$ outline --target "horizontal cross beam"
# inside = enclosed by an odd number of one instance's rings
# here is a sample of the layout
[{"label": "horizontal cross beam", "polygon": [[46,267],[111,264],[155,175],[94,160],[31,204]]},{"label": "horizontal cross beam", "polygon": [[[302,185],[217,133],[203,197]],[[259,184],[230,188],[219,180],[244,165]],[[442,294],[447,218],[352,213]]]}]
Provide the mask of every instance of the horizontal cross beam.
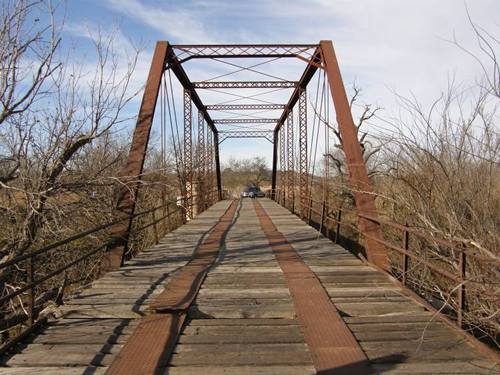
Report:
[{"label": "horizontal cross beam", "polygon": [[224,111],[225,110],[277,110],[284,109],[286,105],[282,104],[234,104],[232,105],[228,104],[224,105],[223,103],[219,105],[207,105],[206,108],[208,110]]},{"label": "horizontal cross beam", "polygon": [[256,119],[249,118],[245,118],[243,119],[219,119],[213,120],[214,124],[241,124],[258,123],[262,124],[273,123],[273,124],[277,123],[279,119],[268,119],[254,118]]},{"label": "horizontal cross beam", "polygon": [[276,45],[266,44],[242,44],[240,45],[175,45],[173,46],[181,59],[181,63],[190,59],[195,58],[263,58],[270,57],[291,58],[296,57],[309,60],[318,46],[317,44],[281,44]]},{"label": "horizontal cross beam", "polygon": [[219,142],[220,143],[229,138],[262,138],[266,139],[273,144],[273,131],[220,131],[219,134],[220,135]]},{"label": "horizontal cross beam", "polygon": [[193,82],[194,88],[201,89],[231,88],[295,88],[299,82],[289,81],[222,81],[218,82],[212,81],[205,81],[201,82]]}]

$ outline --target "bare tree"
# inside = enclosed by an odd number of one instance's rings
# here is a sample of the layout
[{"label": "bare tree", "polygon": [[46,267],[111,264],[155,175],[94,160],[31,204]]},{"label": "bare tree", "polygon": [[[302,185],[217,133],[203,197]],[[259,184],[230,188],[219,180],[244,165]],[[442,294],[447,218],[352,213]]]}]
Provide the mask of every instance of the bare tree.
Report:
[{"label": "bare tree", "polygon": [[[91,38],[96,61],[92,69],[85,69],[79,62],[55,62],[55,56],[58,51],[59,41],[53,8],[44,1],[4,2],[0,54],[2,65],[2,111],[0,125],[0,217],[1,221],[0,264],[30,251],[35,247],[81,229],[82,225],[96,224],[113,218],[113,191],[128,143],[118,138],[114,132],[131,118],[123,111],[137,93],[130,86],[140,50],[135,49],[127,56],[115,49],[116,31],[106,33],[99,30]],[[6,267],[0,273],[2,294],[26,285],[26,270],[21,267]],[[78,251],[64,252],[58,257],[39,260],[39,272],[44,274],[77,257]],[[1,307],[4,315],[9,314],[11,321],[16,322],[19,316],[26,316],[21,299]],[[97,267],[91,264],[78,270],[72,280],[85,277]],[[45,293],[36,297],[41,304],[54,294],[48,286],[44,286]],[[89,238],[81,248],[92,246],[97,238]],[[50,19],[50,24],[42,27],[40,19]],[[60,279],[53,282],[67,283]],[[46,13],[37,17],[43,9]]]}]

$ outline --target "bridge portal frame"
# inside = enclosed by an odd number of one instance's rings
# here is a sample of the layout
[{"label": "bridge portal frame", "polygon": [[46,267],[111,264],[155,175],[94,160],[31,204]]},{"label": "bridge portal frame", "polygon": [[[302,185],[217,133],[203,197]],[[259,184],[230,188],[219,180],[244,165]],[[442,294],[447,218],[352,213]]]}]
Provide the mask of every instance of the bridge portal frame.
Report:
[{"label": "bridge portal frame", "polygon": [[[219,155],[219,135],[215,124],[201,100],[183,68],[182,63],[194,58],[199,58],[285,57],[298,58],[308,63],[299,81],[293,83],[293,92],[274,128],[273,142],[272,199],[276,194],[276,180],[278,159],[279,131],[285,124],[296,103],[299,102],[298,140],[299,146],[299,182],[300,200],[302,204],[308,191],[307,141],[306,88],[317,70],[322,68],[326,74],[335,110],[354,197],[359,218],[359,227],[364,238],[367,257],[370,262],[384,269],[388,268],[387,251],[381,243],[382,237],[375,207],[374,197],[358,138],[333,46],[331,41],[322,40],[319,44],[295,45],[172,45],[164,41],[157,42],[126,166],[123,175],[126,182],[120,191],[117,201],[117,212],[131,216],[135,209],[135,198],[138,192],[157,99],[162,75],[166,69],[171,69],[185,91],[189,91],[191,100],[213,133],[214,143],[214,151],[218,196],[222,200],[222,190]],[[121,264],[125,257],[132,218],[127,225],[115,228],[114,233],[117,245],[112,248],[122,248]],[[176,50],[183,54],[180,61],[176,55]],[[371,216],[374,220],[365,219]]]}]

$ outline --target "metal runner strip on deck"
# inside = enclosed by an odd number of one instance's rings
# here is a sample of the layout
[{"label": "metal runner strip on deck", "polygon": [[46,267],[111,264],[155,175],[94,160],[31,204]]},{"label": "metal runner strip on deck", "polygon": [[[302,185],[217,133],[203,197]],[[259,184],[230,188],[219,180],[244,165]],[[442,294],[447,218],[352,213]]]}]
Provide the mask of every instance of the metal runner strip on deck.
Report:
[{"label": "metal runner strip on deck", "polygon": [[[260,225],[251,199],[244,199],[230,229],[225,236],[224,246],[190,307],[165,372],[171,375],[265,375],[312,375],[316,373],[301,322],[298,318],[287,280]],[[314,274],[366,355],[375,374],[498,374],[498,369],[493,362],[481,354],[453,329],[436,319],[434,315],[403,293],[402,289],[385,274],[358,259],[342,247],[331,242],[284,208],[267,199],[258,200],[277,229]],[[203,242],[228,207],[228,202],[220,202],[185,225],[164,237],[159,244],[145,251],[120,270],[108,273],[74,298],[65,301],[62,318],[51,321],[48,326],[20,347],[18,353],[7,360],[0,373],[8,375],[49,375],[103,374],[137,327],[141,316],[150,313],[149,306],[163,290],[167,281],[191,259],[195,248]],[[168,347],[164,341],[157,346]]]},{"label": "metal runner strip on deck", "polygon": [[315,275],[303,261],[283,235],[278,231],[270,218],[257,200],[253,200],[254,207],[260,222],[262,229],[266,235],[274,253],[287,280],[297,314],[303,326],[306,341],[312,356],[313,362],[317,372],[325,375],[348,374],[357,374],[361,375],[370,373],[367,358],[353,335],[344,322],[321,284]]},{"label": "metal runner strip on deck", "polygon": [[120,352],[116,357],[105,375],[148,375],[159,374],[163,372],[169,361],[185,319],[187,310],[196,296],[205,276],[217,257],[223,241],[223,236],[229,229],[236,211],[236,205],[233,201],[211,231],[207,238],[196,249],[190,261],[173,275],[165,287],[164,291],[149,305],[156,312],[142,318],[137,327],[129,338]]}]

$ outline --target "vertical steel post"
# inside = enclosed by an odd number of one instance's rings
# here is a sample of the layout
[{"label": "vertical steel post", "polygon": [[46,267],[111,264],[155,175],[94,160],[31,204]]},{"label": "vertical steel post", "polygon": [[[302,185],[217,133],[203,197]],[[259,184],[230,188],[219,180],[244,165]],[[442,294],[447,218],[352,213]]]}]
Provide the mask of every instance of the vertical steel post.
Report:
[{"label": "vertical steel post", "polygon": [[286,183],[286,156],[285,129],[284,127],[281,127],[279,131],[280,149],[279,154],[280,152],[280,191],[281,189],[283,193],[282,196],[281,203],[283,206],[285,201]]},{"label": "vertical steel post", "polygon": [[[35,293],[35,288],[33,285],[29,290],[29,307],[28,305],[29,311],[28,310],[29,318],[29,322],[31,326],[35,323],[35,300],[36,302]],[[35,256],[31,255],[28,259],[29,264],[28,265],[28,284],[34,283],[35,279]]]},{"label": "vertical steel post", "polygon": [[295,168],[294,167],[294,155],[293,132],[293,113],[291,109],[288,113],[287,118],[286,130],[287,134],[287,156],[288,160],[287,165],[287,194],[289,202],[293,202],[295,194],[294,189],[295,189],[294,182],[295,181],[294,172]]},{"label": "vertical steel post", "polygon": [[[350,176],[350,182],[358,213],[377,218],[374,198],[358,137],[357,130],[353,120],[348,100],[335,54],[332,41],[320,41],[320,47],[323,61],[336,113],[337,122],[342,139],[342,146]],[[386,248],[378,241],[382,240],[380,225],[376,220],[368,220],[359,216],[358,221],[360,230],[363,235],[368,260],[383,269],[389,270],[389,263]]]},{"label": "vertical steel post", "polygon": [[159,238],[157,225],[156,220],[155,210],[154,210],[152,211],[151,212],[152,221],[153,227],[153,231],[155,242],[155,244],[158,244],[159,242]]},{"label": "vertical steel post", "polygon": [[185,187],[186,190],[185,203],[187,220],[193,218],[193,174],[192,151],[192,108],[191,93],[189,89],[184,89],[184,161]]},{"label": "vertical steel post", "polygon": [[197,179],[197,200],[198,214],[204,211],[206,207],[206,180],[205,165],[206,161],[205,148],[205,122],[203,114],[201,111],[198,111],[198,137],[197,160],[197,170],[198,174]]},{"label": "vertical steel post", "polygon": [[[405,252],[403,255],[403,269],[402,282],[406,287],[407,280],[407,276],[409,264],[409,258],[408,256]],[[403,236],[403,247],[405,251],[408,251],[409,247],[409,236],[408,225],[405,225],[406,229],[404,231]]]},{"label": "vertical steel post", "polygon": [[461,249],[459,257],[459,279],[460,285],[458,291],[458,300],[457,323],[460,328],[464,327],[463,326],[463,320],[465,306],[466,296],[465,297],[466,290],[465,286],[466,276],[466,258],[465,249]]},{"label": "vertical steel post", "polygon": [[335,243],[339,243],[340,241],[340,231],[341,227],[342,211],[340,208],[337,213],[336,224]]},{"label": "vertical steel post", "polygon": [[130,150],[128,156],[126,165],[121,173],[123,185],[120,188],[117,199],[116,209],[117,217],[124,218],[130,217],[130,219],[123,221],[111,228],[111,235],[114,240],[112,244],[107,247],[107,253],[103,260],[102,271],[118,268],[124,261],[133,220],[131,216],[135,212],[136,200],[139,189],[151,129],[163,72],[167,61],[167,54],[169,47],[167,42],[158,42],[156,45],[139,112]]},{"label": "vertical steel post", "polygon": [[216,179],[218,195],[218,200],[222,200],[223,199],[221,177],[220,163],[219,152],[219,138],[218,133],[215,132],[213,133],[214,137],[214,146],[216,175]]},{"label": "vertical steel post", "polygon": [[307,104],[306,89],[302,89],[299,98],[299,124],[298,122],[299,130],[299,185],[300,207],[300,212],[303,219],[307,218],[308,188],[308,172],[307,157],[308,159],[307,151],[308,147],[307,146],[308,139],[307,138]]},{"label": "vertical steel post", "polygon": [[272,176],[271,195],[271,199],[275,200],[276,192],[277,163],[278,155],[278,134],[279,130],[274,130],[273,137],[273,150],[272,171]]},{"label": "vertical steel post", "polygon": [[213,182],[213,134],[211,130],[207,128],[207,147],[206,149],[207,153],[206,160],[207,182],[207,191],[209,196],[210,204],[212,204]]}]

